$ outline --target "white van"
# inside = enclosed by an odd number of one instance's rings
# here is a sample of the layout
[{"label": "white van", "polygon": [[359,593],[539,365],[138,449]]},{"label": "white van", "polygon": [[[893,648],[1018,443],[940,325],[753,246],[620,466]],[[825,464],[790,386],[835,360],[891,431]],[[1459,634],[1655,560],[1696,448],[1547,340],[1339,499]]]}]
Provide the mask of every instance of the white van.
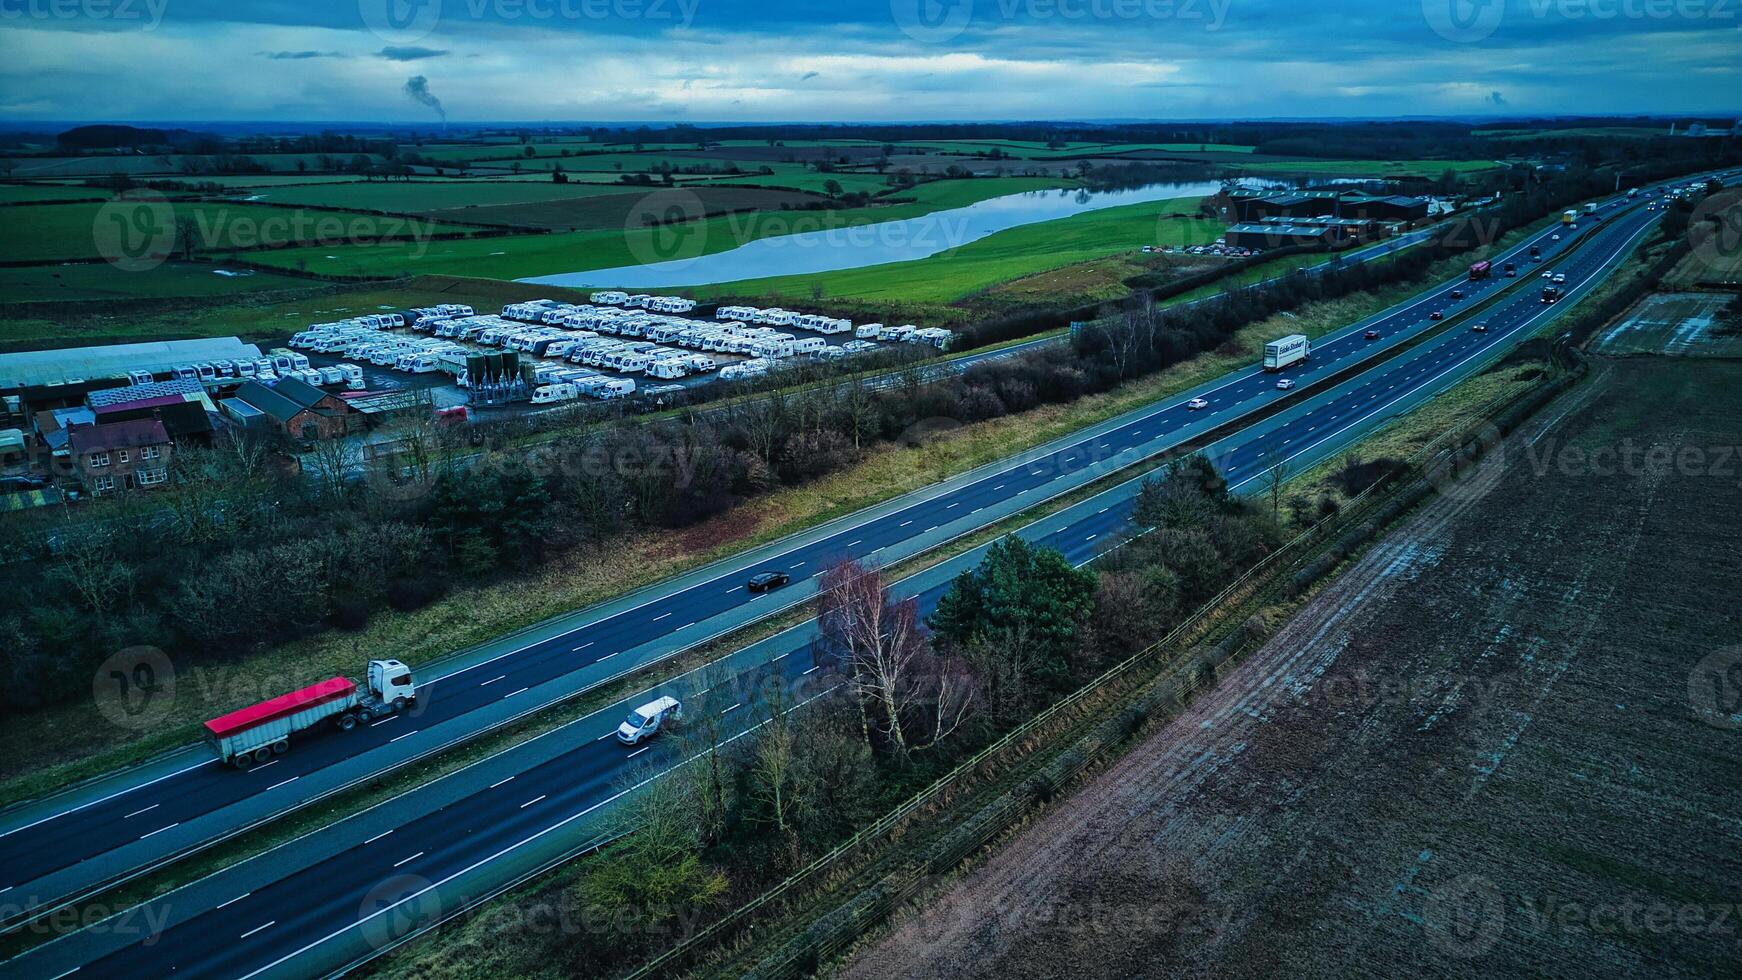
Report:
[{"label": "white van", "polygon": [[633,745],[658,732],[665,724],[679,722],[682,717],[682,704],[675,699],[666,695],[636,708],[619,727],[616,734],[619,741],[627,745]]}]

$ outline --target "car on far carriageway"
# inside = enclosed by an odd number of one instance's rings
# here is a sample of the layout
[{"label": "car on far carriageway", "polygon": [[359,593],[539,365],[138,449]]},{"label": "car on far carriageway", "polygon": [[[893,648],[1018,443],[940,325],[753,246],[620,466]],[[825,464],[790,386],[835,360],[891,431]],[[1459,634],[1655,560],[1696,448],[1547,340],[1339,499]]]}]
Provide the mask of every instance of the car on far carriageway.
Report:
[{"label": "car on far carriageway", "polygon": [[1443,313],[1437,310],[1430,313],[1429,320],[1436,321],[1443,319]]},{"label": "car on far carriageway", "polygon": [[1473,324],[1471,328],[1473,332],[1482,333],[1486,333],[1488,328],[1486,322],[1478,322]]},{"label": "car on far carriageway", "polygon": [[1365,331],[1364,337],[1368,340],[1375,340],[1380,338],[1380,332],[1375,329],[1369,329]]},{"label": "car on far carriageway", "polygon": [[1291,389],[1296,385],[1292,379],[1284,378],[1277,381],[1276,386],[1277,390],[1287,390]]},{"label": "car on far carriageway", "polygon": [[789,584],[791,578],[786,572],[770,571],[764,571],[751,576],[747,584],[748,591],[755,593],[763,592]]},{"label": "car on far carriageway", "polygon": [[1208,407],[1208,401],[1200,397],[1201,398],[1194,398],[1187,402],[1186,408],[1194,411],[1204,409]]}]

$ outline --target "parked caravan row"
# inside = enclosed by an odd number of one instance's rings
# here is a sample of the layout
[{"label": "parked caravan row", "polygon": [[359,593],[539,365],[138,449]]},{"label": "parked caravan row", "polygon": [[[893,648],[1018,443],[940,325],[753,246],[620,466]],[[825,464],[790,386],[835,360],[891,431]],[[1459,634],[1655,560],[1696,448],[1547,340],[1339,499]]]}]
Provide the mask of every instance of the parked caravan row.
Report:
[{"label": "parked caravan row", "polygon": [[647,310],[666,313],[688,313],[695,309],[695,301],[682,297],[667,295],[634,294],[613,290],[606,290],[590,293],[589,300],[591,304]]}]

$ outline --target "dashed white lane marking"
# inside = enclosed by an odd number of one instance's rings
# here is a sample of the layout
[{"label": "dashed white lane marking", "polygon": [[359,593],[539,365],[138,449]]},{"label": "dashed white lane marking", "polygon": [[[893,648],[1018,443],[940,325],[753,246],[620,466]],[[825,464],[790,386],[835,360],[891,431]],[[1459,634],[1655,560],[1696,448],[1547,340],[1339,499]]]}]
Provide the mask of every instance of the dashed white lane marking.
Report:
[{"label": "dashed white lane marking", "polygon": [[275,924],[277,920],[272,920],[242,934],[238,939],[245,939]]}]

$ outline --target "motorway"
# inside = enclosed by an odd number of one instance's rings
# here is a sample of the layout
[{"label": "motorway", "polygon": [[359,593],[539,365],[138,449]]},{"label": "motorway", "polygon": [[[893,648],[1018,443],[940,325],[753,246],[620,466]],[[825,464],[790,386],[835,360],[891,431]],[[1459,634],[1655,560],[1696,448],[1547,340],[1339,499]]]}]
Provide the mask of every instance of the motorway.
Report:
[{"label": "motorway", "polygon": [[[354,899],[383,884],[383,864],[426,882],[462,873],[443,886],[463,885],[509,843],[528,853],[563,836],[557,831],[599,807],[631,763],[616,745],[593,745],[590,725],[607,734],[621,713],[620,704],[487,762],[515,768],[504,776],[487,764],[418,790],[399,803],[317,832],[323,846],[297,849],[298,861],[250,861],[189,887],[191,891],[248,887],[207,903],[178,892],[167,941],[112,951],[89,965],[93,973],[183,970],[240,976],[336,929],[322,952],[346,946],[346,937],[373,949],[372,924],[405,919],[406,903],[384,905],[391,913],[359,923]],[[7,835],[3,867],[67,867],[56,849],[79,852],[88,833],[108,841],[158,838],[190,819],[261,798],[323,771],[397,744],[408,735],[530,693],[557,672],[605,663],[645,639],[644,626],[668,623],[661,636],[680,634],[721,610],[755,604],[738,588],[743,570],[715,571],[684,590],[445,673],[421,715],[395,722],[407,730],[315,739],[263,770],[234,774],[207,763],[171,773],[148,786],[40,816]],[[1015,513],[1061,491],[1053,486],[1061,476],[1112,471],[1102,464],[1130,461],[1121,443],[1151,455],[1161,440],[1172,444],[1278,397],[1271,377],[1245,371],[1094,429],[1091,434],[953,485],[827,533],[780,555],[786,567],[803,576],[839,554],[867,555],[903,541],[902,529],[967,509],[960,522],[1017,497]],[[1237,486],[1245,486],[1276,459],[1323,458],[1379,419],[1401,411],[1476,367],[1514,335],[1564,307],[1541,307],[1534,284],[1485,314],[1489,333],[1452,329],[1386,364],[1215,445],[1211,450]],[[1430,309],[1455,309],[1446,294],[1454,285],[1471,294],[1462,306],[1506,279],[1447,285],[1321,340],[1311,364],[1290,373],[1304,382],[1357,363],[1361,352],[1421,333]],[[1039,523],[1032,532],[1080,561],[1123,533],[1133,482]],[[1584,229],[1597,238],[1561,264],[1572,289],[1583,289],[1635,242],[1656,216],[1638,212]],[[802,627],[757,645],[721,668],[728,675],[774,670],[796,679],[812,676]],[[694,702],[701,711],[715,710],[712,698],[733,697],[722,717],[756,718],[754,699],[713,691]],[[93,937],[57,942],[5,967],[59,961]],[[403,809],[423,815],[386,828],[391,836],[359,845],[361,828]],[[412,808],[408,797],[460,793],[488,773],[501,781],[435,806]],[[914,587],[929,604],[969,553]],[[672,682],[691,700],[717,670]],[[388,854],[391,839],[429,844],[424,853]],[[585,755],[578,759],[558,749],[586,728]],[[526,794],[511,813],[501,811],[510,784]],[[670,746],[655,745],[637,763],[666,761]],[[1204,413],[1185,410],[1182,399],[1197,396],[1212,402]],[[965,522],[962,529],[927,525],[955,536],[997,517]],[[545,762],[527,765],[524,754],[558,752]],[[583,652],[605,643],[620,649],[592,656]],[[1378,342],[1361,339],[1367,328],[1382,331]]]},{"label": "motorway", "polygon": [[[107,924],[57,941],[3,967],[46,977],[79,965],[81,975],[299,976],[336,970],[394,944],[400,937],[602,838],[611,828],[604,811],[634,784],[681,763],[679,741],[667,738],[630,751],[607,737],[626,707],[659,692],[683,697],[690,718],[719,718],[721,738],[737,737],[767,717],[759,689],[776,680],[788,705],[816,695],[835,682],[809,656],[814,627],[807,624],[758,643],[715,670],[689,673],[272,852],[210,876]],[[1461,322],[1378,367],[1325,390],[1207,448],[1237,490],[1253,492],[1264,469],[1283,459],[1298,469],[1334,455],[1359,436],[1483,368],[1596,286],[1650,229],[1658,215],[1637,210],[1598,225],[1589,242],[1556,268],[1568,276],[1569,300],[1542,305],[1534,280],[1481,315],[1489,330],[1477,334]],[[1134,478],[1021,530],[1023,536],[1060,548],[1075,563],[1084,563],[1129,532],[1129,511],[1142,478]],[[898,583],[929,610],[957,572],[976,563],[983,547]]]},{"label": "motorway", "polygon": [[[1255,366],[1037,448],[619,599],[545,624],[420,670],[423,695],[416,710],[344,737],[306,738],[288,755],[243,774],[220,767],[200,745],[33,804],[11,809],[0,820],[0,899],[13,920],[26,916],[284,812],[443,749],[483,729],[524,716],[565,697],[757,621],[814,596],[812,577],[840,557],[870,558],[888,564],[918,554],[1077,488],[1285,398]],[[1496,275],[1486,280],[1444,283],[1382,313],[1318,339],[1310,362],[1287,372],[1303,384],[1348,368],[1433,328],[1429,312],[1468,309],[1512,281]],[[1533,266],[1523,258],[1533,243],[1552,259],[1601,225],[1585,220],[1577,233],[1563,234],[1558,225],[1533,235],[1494,261],[1517,259],[1526,277]],[[765,568],[788,571],[796,583],[772,595],[749,595],[742,585],[748,573]],[[1185,401],[1198,396],[1209,404],[1203,412],[1188,411]]]}]

